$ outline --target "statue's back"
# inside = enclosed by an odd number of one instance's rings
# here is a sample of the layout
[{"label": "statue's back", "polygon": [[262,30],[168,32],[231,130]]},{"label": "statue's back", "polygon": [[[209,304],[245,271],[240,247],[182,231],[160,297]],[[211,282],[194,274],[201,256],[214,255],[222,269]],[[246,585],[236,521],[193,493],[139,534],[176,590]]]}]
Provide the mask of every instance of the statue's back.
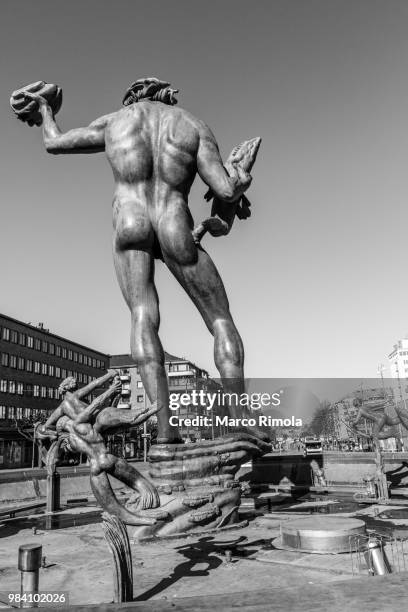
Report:
[{"label": "statue's back", "polygon": [[110,121],[106,131],[106,153],[111,164],[116,178],[119,183],[125,182],[131,185],[141,183],[164,183],[169,187],[183,193],[188,192],[196,172],[196,159],[199,142],[198,121],[184,109],[146,100],[131,105],[115,113]]}]

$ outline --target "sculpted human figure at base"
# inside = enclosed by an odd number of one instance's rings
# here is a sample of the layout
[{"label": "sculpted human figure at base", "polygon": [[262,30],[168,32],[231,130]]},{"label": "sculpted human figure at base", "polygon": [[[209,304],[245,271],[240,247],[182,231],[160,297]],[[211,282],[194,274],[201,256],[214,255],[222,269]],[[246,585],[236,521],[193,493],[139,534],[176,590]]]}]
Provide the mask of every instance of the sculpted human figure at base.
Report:
[{"label": "sculpted human figure at base", "polygon": [[[158,443],[179,442],[178,429],[169,425],[168,387],[164,365],[164,352],[158,335],[159,321],[158,298],[154,281],[155,258],[162,259],[196,305],[214,339],[214,358],[226,391],[244,392],[243,345],[231,315],[224,285],[212,260],[199,243],[206,230],[215,235],[228,233],[235,213],[242,218],[249,215],[247,199],[238,206],[252,179],[245,167],[250,168],[261,140],[251,141],[252,158],[248,159],[237,149],[229,159],[228,173],[224,167],[215,138],[207,126],[184,109],[176,107],[175,91],[168,83],[155,78],[139,79],[128,88],[123,99],[123,108],[93,121],[89,126],[62,133],[55,122],[53,110],[47,98],[41,95],[41,81],[18,91],[19,101],[24,98],[41,113],[45,148],[51,154],[94,153],[105,152],[113,171],[115,186],[113,205],[113,249],[116,272],[122,292],[131,312],[131,353],[139,367],[143,383],[150,401],[158,406]],[[197,172],[206,184],[214,201],[213,212],[217,219],[207,219],[193,236],[193,221],[188,206],[188,195]],[[234,206],[232,215],[229,211],[228,205]]]},{"label": "sculpted human figure at base", "polygon": [[[157,492],[154,486],[131,465],[124,459],[109,453],[104,440],[104,433],[112,433],[119,428],[140,425],[157,412],[157,405],[141,411],[120,408],[105,404],[108,400],[118,395],[121,389],[120,377],[115,377],[109,389],[95,399],[89,405],[79,399],[82,389],[78,389],[76,381],[72,376],[62,381],[59,390],[64,399],[60,405],[50,416],[46,423],[37,429],[37,436],[43,439],[47,438],[54,440],[67,433],[68,448],[77,453],[84,453],[89,460],[91,486],[97,500],[106,510],[132,525],[153,525],[157,520],[166,518],[166,513],[162,511],[148,510],[156,507],[160,504]],[[108,478],[108,474],[114,477],[137,492],[136,512],[131,512],[118,502]],[[94,388],[113,375],[112,371],[94,382]],[[84,390],[89,392],[89,384]]]}]

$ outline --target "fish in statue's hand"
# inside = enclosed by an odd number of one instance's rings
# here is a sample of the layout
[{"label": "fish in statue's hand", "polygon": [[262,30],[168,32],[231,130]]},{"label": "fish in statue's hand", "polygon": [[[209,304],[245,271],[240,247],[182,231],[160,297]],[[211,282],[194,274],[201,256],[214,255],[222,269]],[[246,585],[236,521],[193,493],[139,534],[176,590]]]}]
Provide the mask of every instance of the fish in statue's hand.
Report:
[{"label": "fish in statue's hand", "polygon": [[[236,215],[240,220],[245,219],[252,215],[250,208],[251,204],[247,197],[243,194],[236,200],[232,202],[218,198],[213,193],[210,188],[204,197],[207,202],[212,201],[211,216],[206,219],[197,226],[193,231],[194,240],[198,244],[207,232],[216,237],[227,235],[230,231]],[[243,142],[234,148],[225,163],[224,167],[231,178],[235,178],[237,183],[241,183],[246,189],[252,180],[250,173],[255,162],[256,158],[261,142],[261,138],[257,137]]]},{"label": "fish in statue's hand", "polygon": [[25,94],[35,94],[45,99],[48,103],[54,115],[60,110],[62,102],[62,89],[56,85],[47,83],[43,81],[37,81],[14,91],[11,96],[10,101],[11,108],[19,119],[31,126],[35,125],[40,126],[43,121],[38,102]]}]

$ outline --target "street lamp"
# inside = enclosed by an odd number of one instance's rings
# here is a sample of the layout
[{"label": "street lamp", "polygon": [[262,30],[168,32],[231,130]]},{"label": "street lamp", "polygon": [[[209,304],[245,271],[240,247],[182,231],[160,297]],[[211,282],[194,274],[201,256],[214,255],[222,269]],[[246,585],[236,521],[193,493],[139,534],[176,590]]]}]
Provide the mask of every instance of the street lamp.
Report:
[{"label": "street lamp", "polygon": [[[400,394],[400,398],[403,403],[405,411],[407,409],[406,402],[404,395],[403,396],[401,381],[399,373],[398,361],[396,360],[394,363],[396,370],[398,385],[399,392]],[[399,423],[399,431],[401,447],[402,452],[404,452],[404,446],[402,438],[402,432],[401,423]]]}]

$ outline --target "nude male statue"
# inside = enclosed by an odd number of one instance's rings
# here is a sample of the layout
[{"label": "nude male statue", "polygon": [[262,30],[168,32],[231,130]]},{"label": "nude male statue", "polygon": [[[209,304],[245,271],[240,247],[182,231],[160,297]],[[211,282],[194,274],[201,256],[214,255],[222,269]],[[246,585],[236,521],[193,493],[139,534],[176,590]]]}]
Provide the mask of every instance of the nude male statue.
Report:
[{"label": "nude male statue", "polygon": [[55,122],[52,109],[46,99],[37,93],[28,92],[24,94],[28,100],[37,102],[43,121],[43,134],[46,150],[51,154],[88,153],[105,152],[113,171],[115,186],[113,205],[113,249],[116,272],[122,292],[131,312],[131,352],[140,369],[141,377],[149,399],[158,406],[158,443],[179,442],[177,428],[169,426],[168,388],[164,364],[164,352],[158,335],[159,321],[158,298],[154,282],[154,258],[161,258],[196,305],[214,339],[215,364],[228,391],[243,392],[243,344],[232,318],[223,283],[211,258],[192,236],[193,222],[188,206],[188,195],[197,172],[218,200],[233,204],[240,200],[251,183],[251,177],[240,165],[233,162],[228,174],[223,165],[215,138],[207,126],[184,109],[175,107],[177,90],[170,89],[170,84],[155,78],[137,80],[126,91],[122,109],[94,120],[89,126],[62,133]]},{"label": "nude male statue", "polygon": [[[392,417],[385,409],[386,401],[384,400],[373,405],[368,408],[364,406],[362,401],[359,397],[353,401],[353,405],[358,409],[358,413],[352,423],[353,427],[357,429],[357,426],[361,419],[364,418],[374,423],[372,434],[372,437],[376,445],[378,440],[387,439],[393,436],[393,432],[388,431],[384,428],[388,427],[391,428],[401,424],[406,428],[408,428],[408,416],[406,412],[395,403],[394,408],[396,415]],[[382,407],[383,411],[379,413],[375,413],[373,409],[377,408]],[[361,431],[359,435],[364,435]]]},{"label": "nude male statue", "polygon": [[[77,386],[76,380],[70,376],[61,383],[59,389],[64,399],[60,405],[50,416],[46,423],[37,428],[37,436],[41,439],[55,440],[63,433],[68,434],[67,439],[69,447],[72,451],[85,454],[88,458],[90,466],[90,480],[92,489],[96,499],[104,508],[127,523],[133,525],[151,525],[166,518],[166,513],[160,510],[151,510],[160,505],[159,497],[156,489],[136,468],[125,460],[109,453],[104,440],[104,433],[112,433],[119,427],[140,425],[157,412],[157,405],[141,411],[120,408],[106,404],[107,400],[119,394],[121,387],[120,378],[116,377],[108,389],[89,404],[78,398],[85,396]],[[136,513],[132,512],[118,502],[108,478],[108,473],[136,491]],[[105,381],[114,374],[111,370],[108,374],[93,382]]]}]

